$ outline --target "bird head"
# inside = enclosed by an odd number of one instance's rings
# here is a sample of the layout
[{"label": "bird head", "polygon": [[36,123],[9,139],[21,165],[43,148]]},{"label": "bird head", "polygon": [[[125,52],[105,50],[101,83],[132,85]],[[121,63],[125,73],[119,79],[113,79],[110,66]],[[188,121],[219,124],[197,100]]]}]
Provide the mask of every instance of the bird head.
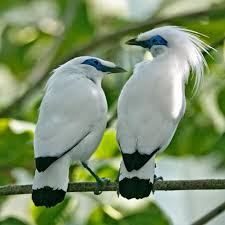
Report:
[{"label": "bird head", "polygon": [[81,65],[82,67],[87,69],[88,70],[94,71],[100,73],[106,74],[119,73],[126,72],[126,70],[121,67],[120,67],[116,65],[112,62],[100,59],[101,58],[93,57],[84,57],[81,62]]},{"label": "bird head", "polygon": [[126,72],[126,70],[121,67],[118,66],[112,62],[101,59],[96,57],[88,56],[82,56],[73,59],[66,63],[68,65],[74,69],[72,70],[77,70],[78,72],[83,74],[92,80],[97,82],[101,82],[102,79],[105,75],[115,73],[119,73]]},{"label": "bird head", "polygon": [[126,70],[121,67],[120,67],[109,61],[103,60],[99,58],[90,56],[81,56],[73,59],[67,62],[56,69],[54,71],[55,74],[62,73],[62,72],[73,73],[79,74],[88,78],[94,82],[100,84],[102,80],[103,77],[108,74],[126,72]]},{"label": "bird head", "polygon": [[199,85],[201,78],[203,74],[204,66],[207,66],[204,58],[202,52],[208,53],[206,49],[212,48],[199,39],[200,33],[186,29],[175,26],[164,26],[157,28],[153,29],[144,33],[139,34],[137,37],[130,40],[125,43],[131,45],[137,45],[149,50],[152,53],[153,57],[156,57],[164,55],[167,57],[171,55],[175,56],[176,63],[182,71],[183,69],[184,78],[187,82],[189,76],[190,70],[196,75],[195,89],[197,89]]}]

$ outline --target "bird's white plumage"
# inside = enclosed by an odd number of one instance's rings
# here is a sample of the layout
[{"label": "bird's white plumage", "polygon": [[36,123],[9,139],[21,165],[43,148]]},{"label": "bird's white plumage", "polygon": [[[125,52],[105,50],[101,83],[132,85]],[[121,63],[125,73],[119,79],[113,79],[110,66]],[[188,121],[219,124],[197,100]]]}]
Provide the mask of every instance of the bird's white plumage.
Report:
[{"label": "bird's white plumage", "polygon": [[[159,35],[169,42],[167,46],[156,45],[152,47],[150,51],[154,57],[152,61],[146,60],[139,63],[135,66],[134,73],[125,85],[120,95],[118,103],[118,112],[117,139],[120,144],[122,153],[127,153],[131,154],[137,151],[142,154],[150,155],[155,149],[160,148],[160,153],[168,146],[185,111],[185,82],[187,82],[190,72],[193,71],[196,75],[196,87],[198,87],[203,73],[203,69],[205,62],[201,50],[205,51],[207,46],[201,41],[190,31],[180,28],[171,26],[157,28],[139,35],[136,40],[140,41],[147,40],[155,35]],[[121,165],[119,181],[125,178],[139,177],[141,179],[150,179],[150,182],[153,182],[154,169],[154,157],[139,170],[134,170],[128,173],[122,161]]]},{"label": "bird's white plumage", "polygon": [[125,166],[123,161],[121,162],[120,169],[120,175],[119,179],[121,180],[125,178],[129,178],[138,177],[142,179],[150,179],[151,182],[154,178],[154,173],[155,165],[154,160],[155,162],[155,158],[153,155],[153,158],[146,163],[143,167],[138,170],[135,170],[131,172],[128,172]]},{"label": "bird's white plumage", "polygon": [[[41,105],[39,117],[35,133],[35,157],[46,156],[56,156],[61,154],[80,140],[89,133],[96,132],[96,139],[93,145],[93,149],[84,151],[87,153],[87,160],[91,154],[89,152],[96,148],[98,144],[105,127],[106,121],[107,104],[106,101],[105,96],[100,86],[97,85],[90,80],[86,78],[85,74],[78,71],[69,72],[65,72],[61,70],[60,73],[55,72],[48,85]],[[81,155],[84,152],[79,151]],[[77,146],[78,150],[79,146]],[[78,158],[80,160],[79,155]]]},{"label": "bird's white plumage", "polygon": [[169,67],[174,60],[173,57],[165,57],[164,61],[162,57],[160,59],[156,59],[152,61],[144,61],[138,64],[133,75],[126,84],[123,89],[120,96],[118,106],[118,138],[123,152],[128,153],[134,153],[137,147],[140,153],[149,154],[157,148],[160,147],[164,149],[173,134],[178,122],[183,114],[185,105],[183,99],[184,93],[184,89],[182,81],[176,67]]},{"label": "bird's white plumage", "polygon": [[66,155],[59,159],[58,159],[57,163],[53,163],[48,169],[43,172],[39,172],[36,170],[33,184],[32,189],[38,189],[46,186],[51,187],[55,190],[60,189],[66,192],[68,187],[69,177],[69,168],[71,160],[69,155]]},{"label": "bird's white plumage", "polygon": [[[52,163],[47,169],[42,172],[36,171],[33,186],[33,191],[47,186],[53,189],[67,191],[69,167],[73,161],[80,161],[84,162],[88,160],[91,155],[96,149],[102,137],[107,121],[107,104],[104,92],[101,87],[101,83],[102,79],[106,73],[101,71],[90,65],[83,63],[86,60],[94,58],[101,62],[102,65],[108,68],[116,68],[115,64],[95,57],[83,56],[71,60],[53,71],[53,74],[47,83],[46,87],[46,91],[40,107],[40,112],[35,132],[34,141],[35,158],[44,157],[58,157],[59,159]],[[69,148],[69,152],[63,155]],[[70,147],[75,146],[74,149]]]}]

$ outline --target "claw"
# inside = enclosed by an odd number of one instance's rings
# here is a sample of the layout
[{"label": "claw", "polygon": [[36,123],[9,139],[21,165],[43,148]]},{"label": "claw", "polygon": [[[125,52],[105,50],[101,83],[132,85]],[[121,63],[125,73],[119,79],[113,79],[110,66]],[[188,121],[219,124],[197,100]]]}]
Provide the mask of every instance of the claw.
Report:
[{"label": "claw", "polygon": [[154,175],[154,182],[159,181],[163,181],[163,177],[162,176],[156,177],[158,176]]},{"label": "claw", "polygon": [[97,190],[94,191],[95,196],[96,195],[100,195],[102,192],[100,189],[104,186],[108,184],[110,181],[110,179],[106,178],[99,178],[95,181],[97,181]]},{"label": "claw", "polygon": [[152,190],[153,195],[155,192],[154,186],[155,182],[159,181],[163,181],[163,177],[162,176],[156,177],[158,176],[154,175],[154,180]]},{"label": "claw", "polygon": [[88,170],[90,174],[94,177],[97,183],[97,190],[94,191],[95,196],[96,195],[99,195],[103,192],[100,189],[104,186],[108,184],[110,181],[110,179],[106,178],[102,178],[98,177],[98,175],[93,172],[91,168],[86,164],[88,163],[82,162],[82,164],[84,167],[84,168]]}]

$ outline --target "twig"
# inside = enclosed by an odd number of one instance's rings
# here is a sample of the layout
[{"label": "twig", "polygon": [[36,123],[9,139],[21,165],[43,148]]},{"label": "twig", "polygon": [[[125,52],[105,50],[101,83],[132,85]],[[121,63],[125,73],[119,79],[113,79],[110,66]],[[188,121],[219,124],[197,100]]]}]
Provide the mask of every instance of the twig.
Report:
[{"label": "twig", "polygon": [[[154,187],[155,190],[164,191],[186,190],[210,190],[225,189],[225,179],[208,179],[204,180],[182,180],[174,181],[176,180],[164,181],[159,181],[155,182]],[[33,191],[31,185],[7,185],[5,186],[1,186],[0,189],[0,196],[9,195],[25,194],[29,194]],[[97,184],[93,182],[78,182],[76,183],[70,183],[68,188],[68,192],[93,192],[97,190],[98,188]],[[117,191],[118,187],[118,185],[116,182],[112,182],[103,186],[100,191]]]},{"label": "twig", "polygon": [[180,19],[191,19],[203,16],[208,16],[210,12],[211,13],[214,13],[219,11],[224,12],[225,8],[225,4],[221,4],[221,5],[199,11],[184,14],[180,14],[170,17],[171,16],[161,18],[153,19],[151,18],[143,22],[139,23],[138,24],[129,26],[118,31],[113,33],[107,34],[101,37],[98,37],[94,39],[89,43],[79,48],[74,50],[73,54],[68,57],[67,57],[61,62],[65,62],[72,58],[86,53],[94,50],[100,46],[107,44],[110,42],[114,42],[119,39],[126,35],[143,32],[144,31],[149,30],[158,25],[166,23],[167,24]]},{"label": "twig", "polygon": [[[225,4],[223,4],[218,6],[195,12],[184,14],[177,15],[169,17],[147,20],[144,22],[131,26],[122,29],[116,32],[105,35],[104,36],[95,38],[94,40],[83,46],[74,50],[73,54],[61,60],[62,61],[58,64],[62,64],[67,61],[74,57],[85,54],[89,52],[94,50],[100,46],[119,39],[124,36],[129,34],[141,32],[145,30],[150,29],[155,26],[165,23],[171,23],[179,19],[183,19],[194,18],[202,16],[206,16],[210,13],[213,13],[221,11],[222,13],[225,9]],[[39,63],[36,68],[30,77],[34,77],[34,81],[30,84],[28,81],[28,87],[26,91],[22,95],[17,98],[8,106],[0,112],[0,117],[8,117],[11,112],[15,109],[22,105],[26,98],[44,82],[46,78],[46,74],[50,73],[50,72],[54,66],[54,52],[49,52],[48,56],[52,55],[51,59],[49,59],[49,63],[45,63],[46,58],[42,61],[40,61],[42,65],[40,69],[39,65],[40,67]],[[59,49],[59,44],[56,43],[57,49]],[[60,40],[59,43],[63,43]]]},{"label": "twig", "polygon": [[216,207],[216,208],[209,212],[201,218],[195,222],[190,225],[203,225],[205,224],[217,216],[225,210],[225,202],[223,202],[223,203]]}]

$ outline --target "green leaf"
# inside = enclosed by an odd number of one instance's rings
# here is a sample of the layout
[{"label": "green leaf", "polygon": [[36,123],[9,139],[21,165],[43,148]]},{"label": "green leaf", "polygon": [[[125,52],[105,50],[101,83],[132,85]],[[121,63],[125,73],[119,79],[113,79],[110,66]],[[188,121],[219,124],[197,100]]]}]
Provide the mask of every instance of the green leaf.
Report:
[{"label": "green leaf", "polygon": [[214,126],[211,120],[201,111],[196,111],[191,113],[187,112],[185,116],[181,121],[177,130],[166,152],[166,154],[177,156],[193,155],[196,156],[205,155],[211,152],[211,148],[218,139],[219,135]]},{"label": "green leaf", "polygon": [[223,133],[220,137],[215,144],[215,145],[212,146],[211,151],[212,152],[217,153],[219,155],[218,160],[219,158],[218,168],[225,168],[225,133]]},{"label": "green leaf", "polygon": [[136,225],[144,224],[153,225],[170,225],[171,223],[168,218],[164,213],[156,204],[152,203],[150,203],[144,208],[127,216],[124,217],[121,221],[121,225],[123,224]]},{"label": "green leaf", "polygon": [[40,207],[35,207],[35,205],[32,209],[32,215],[37,225],[59,225],[64,224],[69,221],[70,221],[73,215],[72,212],[73,208],[69,207],[70,200],[71,199],[67,197],[62,203],[58,204],[54,207],[50,208]]},{"label": "green leaf", "polygon": [[119,153],[118,146],[116,139],[116,133],[115,129],[111,128],[106,130],[100,143],[100,144],[97,149],[93,156],[93,158],[104,159],[109,158],[116,157],[120,155]]},{"label": "green leaf", "polygon": [[221,90],[218,95],[217,102],[218,100],[218,104],[220,108],[220,109],[225,117],[225,88]]},{"label": "green leaf", "polygon": [[27,131],[20,133],[15,133],[10,127],[10,120],[6,119],[0,119],[0,175],[0,185],[5,184],[11,181],[10,171],[15,168],[17,167],[21,167],[33,170],[34,166],[33,153],[33,144],[32,146],[33,135],[31,131]]},{"label": "green leaf", "polygon": [[103,207],[98,207],[93,210],[93,211],[90,215],[86,224],[87,225],[120,225],[119,221],[115,219],[106,213],[106,212]]},{"label": "green leaf", "polygon": [[30,2],[30,0],[9,0],[5,1],[0,1],[0,13],[1,13],[5,11],[11,9],[9,8],[14,8]]},{"label": "green leaf", "polygon": [[8,218],[1,221],[0,220],[0,225],[26,225],[28,224],[16,218],[12,217],[8,217]]},{"label": "green leaf", "polygon": [[86,224],[89,225],[97,225],[95,224],[102,225],[129,225],[140,225],[144,224],[153,225],[170,225],[171,223],[167,217],[163,212],[156,204],[152,203],[150,203],[150,204],[127,215],[124,215],[123,211],[128,211],[124,209],[122,211],[119,211],[115,209],[110,206],[96,207],[90,215],[88,220]]}]

